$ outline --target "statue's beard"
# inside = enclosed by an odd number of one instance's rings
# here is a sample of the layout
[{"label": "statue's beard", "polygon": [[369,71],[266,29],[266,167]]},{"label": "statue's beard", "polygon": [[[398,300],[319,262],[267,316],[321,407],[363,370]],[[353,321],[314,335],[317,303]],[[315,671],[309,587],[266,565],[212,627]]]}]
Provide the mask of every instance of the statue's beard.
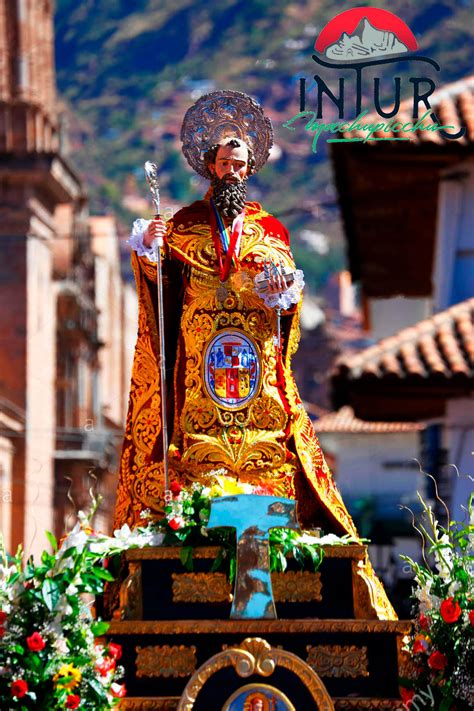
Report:
[{"label": "statue's beard", "polygon": [[229,218],[234,218],[242,212],[245,204],[247,193],[247,177],[237,182],[226,182],[226,176],[220,178],[213,176],[211,182],[213,193],[213,198],[217,208],[222,215]]}]

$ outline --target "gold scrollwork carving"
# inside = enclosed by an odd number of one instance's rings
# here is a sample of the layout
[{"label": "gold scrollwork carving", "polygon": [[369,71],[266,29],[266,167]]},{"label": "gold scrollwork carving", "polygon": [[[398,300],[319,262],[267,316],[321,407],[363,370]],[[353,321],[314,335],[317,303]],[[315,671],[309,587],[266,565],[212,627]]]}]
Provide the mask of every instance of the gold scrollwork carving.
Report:
[{"label": "gold scrollwork carving", "polygon": [[276,602],[301,602],[322,601],[322,585],[320,573],[316,573],[308,571],[287,571],[283,573],[272,573],[272,585],[274,598]]},{"label": "gold scrollwork carving", "polygon": [[136,676],[140,678],[145,677],[174,677],[174,678],[191,676],[194,672],[196,668],[196,646],[187,647],[183,645],[175,646],[163,645],[165,646],[158,646],[136,647]]},{"label": "gold scrollwork carving", "polygon": [[361,676],[365,677],[369,675],[368,666],[367,647],[358,647],[354,645],[319,645],[317,646],[307,646],[307,662],[321,677],[351,677],[353,678]]},{"label": "gold scrollwork carving", "polygon": [[352,619],[344,620],[305,619],[275,620],[236,620],[222,619],[220,620],[191,620],[139,621],[113,620],[108,631],[108,635],[157,634],[165,635],[190,634],[208,634],[212,633],[225,634],[311,634],[318,633],[377,634],[381,633],[396,634],[409,634],[412,625],[411,621],[401,620],[388,621],[382,620],[356,620]]},{"label": "gold scrollwork carving", "polygon": [[367,698],[341,698],[333,700],[336,711],[347,711],[352,710],[357,711],[365,709],[369,711],[383,710],[398,711],[406,711],[406,705],[401,700],[393,699]]},{"label": "gold scrollwork carving", "polygon": [[270,646],[268,642],[260,638],[247,638],[241,645],[225,649],[208,660],[198,669],[188,683],[183,693],[178,706],[178,711],[192,711],[195,702],[198,694],[209,678],[221,669],[228,667],[233,667],[238,675],[244,678],[256,674],[266,677],[270,677],[278,666],[286,669],[294,673],[306,687],[315,702],[315,707],[322,711],[334,711],[334,706],[328,693],[323,683],[315,671],[293,653]]},{"label": "gold scrollwork carving", "polygon": [[140,620],[143,618],[142,575],[141,561],[129,562],[129,573],[123,582],[120,588],[119,599],[119,607],[113,612],[113,618],[119,620]]},{"label": "gold scrollwork carving", "polygon": [[225,575],[221,573],[172,573],[172,586],[173,602],[199,602],[204,603],[227,602],[231,601],[231,587]]},{"label": "gold scrollwork carving", "polygon": [[151,698],[135,697],[137,698],[127,697],[120,701],[120,711],[176,711],[179,701],[179,697],[157,697]]},{"label": "gold scrollwork carving", "polygon": [[[172,580],[173,602],[196,602],[203,603],[226,602],[231,600],[232,587],[223,573],[172,573]],[[299,602],[322,601],[322,584],[320,574],[307,571],[287,571],[283,573],[272,573],[272,580],[273,595],[276,602]]]},{"label": "gold scrollwork carving", "polygon": [[352,579],[354,610],[354,615],[356,619],[367,619],[396,620],[397,616],[391,604],[388,599],[382,584],[375,574],[367,554],[364,559],[352,562]]}]

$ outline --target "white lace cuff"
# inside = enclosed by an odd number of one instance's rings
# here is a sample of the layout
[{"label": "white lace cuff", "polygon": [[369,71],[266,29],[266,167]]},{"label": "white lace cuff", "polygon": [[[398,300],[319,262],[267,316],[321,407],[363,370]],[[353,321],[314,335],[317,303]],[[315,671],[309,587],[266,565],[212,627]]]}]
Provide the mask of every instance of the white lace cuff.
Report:
[{"label": "white lace cuff", "polygon": [[279,308],[283,310],[287,310],[293,305],[299,302],[302,291],[304,287],[304,274],[302,270],[296,269],[294,280],[290,287],[283,292],[278,293],[260,294],[260,295],[267,307],[274,308]]},{"label": "white lace cuff", "polygon": [[134,220],[132,228],[132,233],[127,241],[131,248],[136,252],[138,256],[145,256],[150,262],[157,263],[157,257],[155,245],[153,244],[148,247],[144,246],[143,239],[144,235],[151,221],[141,218]]}]

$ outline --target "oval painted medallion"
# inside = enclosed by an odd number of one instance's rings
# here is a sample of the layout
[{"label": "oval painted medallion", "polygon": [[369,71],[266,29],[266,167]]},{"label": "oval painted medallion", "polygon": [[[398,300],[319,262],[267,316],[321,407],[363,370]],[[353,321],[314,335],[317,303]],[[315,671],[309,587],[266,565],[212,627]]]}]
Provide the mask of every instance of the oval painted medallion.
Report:
[{"label": "oval painted medallion", "polygon": [[233,410],[238,409],[246,405],[255,397],[260,383],[261,363],[258,347],[250,336],[236,329],[225,329],[218,332],[209,342],[205,350],[204,359],[204,380],[207,392],[214,402],[223,408]]}]

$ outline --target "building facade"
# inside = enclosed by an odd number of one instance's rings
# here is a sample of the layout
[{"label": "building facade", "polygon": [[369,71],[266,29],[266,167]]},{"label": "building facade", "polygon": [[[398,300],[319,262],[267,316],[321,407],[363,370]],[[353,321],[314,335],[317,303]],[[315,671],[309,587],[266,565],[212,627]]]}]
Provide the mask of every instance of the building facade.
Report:
[{"label": "building facade", "polygon": [[[61,535],[75,507],[88,506],[88,489],[95,482],[106,497],[101,524],[107,526],[107,511],[112,509],[115,486],[112,480],[122,424],[119,413],[124,412],[126,357],[121,351],[122,343],[131,341],[121,325],[130,323],[131,298],[124,293],[117,262],[118,238],[109,217],[108,235],[96,238],[94,223],[90,224],[84,185],[63,154],[56,99],[53,45],[53,11],[51,1],[0,0],[0,245],[0,477],[1,481],[0,522],[9,551],[22,542],[28,551],[37,552],[45,548],[44,528]],[[112,346],[107,339],[111,333],[103,325],[109,317],[108,308],[114,309],[110,317],[118,326]]]}]

